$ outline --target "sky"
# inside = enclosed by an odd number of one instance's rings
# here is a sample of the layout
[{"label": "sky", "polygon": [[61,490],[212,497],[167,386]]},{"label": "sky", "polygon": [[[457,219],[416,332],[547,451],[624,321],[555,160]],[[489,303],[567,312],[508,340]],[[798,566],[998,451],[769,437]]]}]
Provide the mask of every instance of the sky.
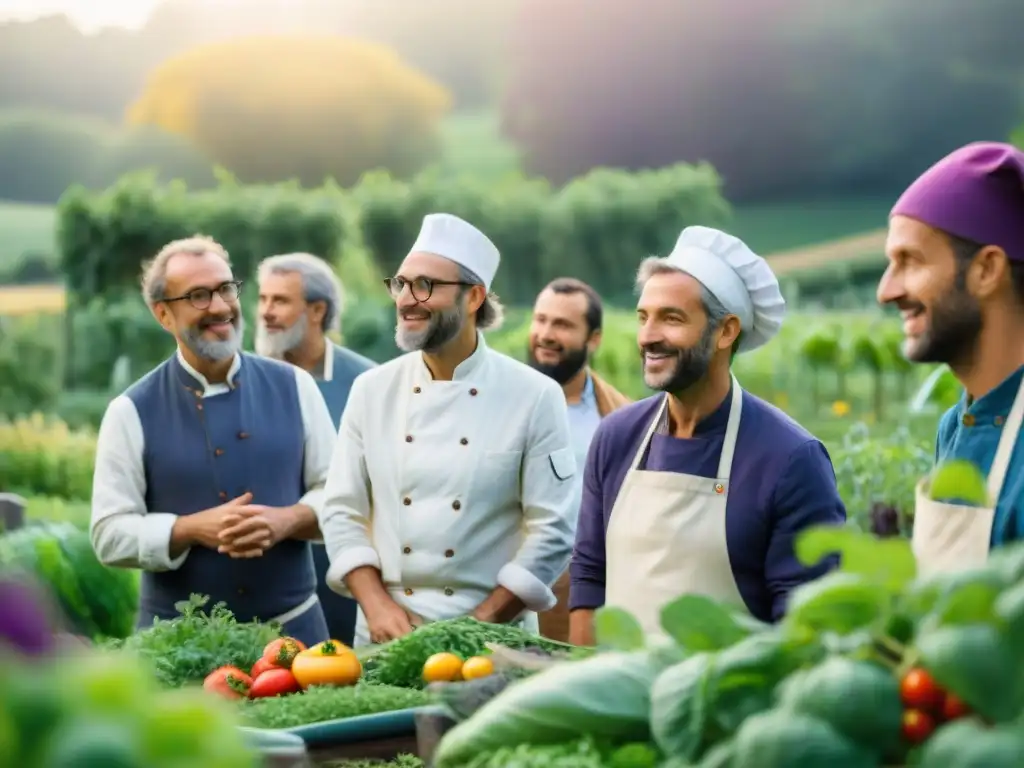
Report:
[{"label": "sky", "polygon": [[[63,13],[85,32],[92,32],[107,26],[117,26],[131,28],[140,28],[160,0],[0,0],[0,22],[11,20],[29,20],[48,15]],[[209,2],[226,3],[232,0],[205,0]]]}]

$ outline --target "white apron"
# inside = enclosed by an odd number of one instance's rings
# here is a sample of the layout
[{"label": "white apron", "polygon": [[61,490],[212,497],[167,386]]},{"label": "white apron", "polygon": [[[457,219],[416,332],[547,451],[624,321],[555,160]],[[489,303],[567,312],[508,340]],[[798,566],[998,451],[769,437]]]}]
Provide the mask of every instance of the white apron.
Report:
[{"label": "white apron", "polygon": [[960,572],[983,566],[988,559],[995,511],[1024,416],[1024,379],[1021,384],[1003,428],[987,481],[988,496],[992,507],[976,507],[938,502],[929,498],[928,478],[921,480],[916,487],[912,545],[917,563],[918,576],[926,578],[935,574]]},{"label": "white apron", "polygon": [[623,608],[635,616],[649,637],[666,638],[660,622],[660,612],[665,605],[684,594],[699,594],[746,609],[732,572],[726,539],[726,507],[731,469],[741,415],[742,389],[733,377],[730,412],[716,478],[637,469],[665,411],[667,402],[666,395],[627,472],[613,507],[606,538],[606,605]]}]

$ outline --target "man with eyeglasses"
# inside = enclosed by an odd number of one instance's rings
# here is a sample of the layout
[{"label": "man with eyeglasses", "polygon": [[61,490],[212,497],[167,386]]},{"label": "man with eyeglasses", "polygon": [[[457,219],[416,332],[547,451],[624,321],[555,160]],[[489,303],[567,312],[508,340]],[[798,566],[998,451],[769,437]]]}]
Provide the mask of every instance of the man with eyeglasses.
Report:
[{"label": "man with eyeglasses", "polygon": [[556,381],[488,347],[481,332],[499,326],[503,308],[489,288],[499,265],[499,250],[482,232],[449,213],[425,216],[418,238],[395,276],[384,281],[397,305],[396,344],[408,353],[361,375],[353,384],[331,463],[320,524],[331,563],[327,582],[337,592],[354,597],[360,606],[355,644],[380,643],[408,634],[418,623],[469,615],[486,622],[520,623],[537,633],[537,612],[551,609],[556,602],[551,586],[568,565],[575,531],[575,457],[570,437],[565,399]]},{"label": "man with eyeglasses", "polygon": [[243,322],[238,300],[240,284],[233,276],[227,252],[215,240],[199,236],[168,243],[145,268],[141,291],[155,318],[176,340],[177,352],[111,402],[101,422],[96,451],[90,531],[95,554],[105,565],[142,570],[138,628],[178,615],[175,605],[196,593],[210,597],[210,605],[223,601],[239,621],[277,621],[286,633],[308,644],[326,640],[329,634],[317,595],[310,541],[319,537],[317,519],[335,434],[328,409],[311,375],[299,367],[241,352]]}]

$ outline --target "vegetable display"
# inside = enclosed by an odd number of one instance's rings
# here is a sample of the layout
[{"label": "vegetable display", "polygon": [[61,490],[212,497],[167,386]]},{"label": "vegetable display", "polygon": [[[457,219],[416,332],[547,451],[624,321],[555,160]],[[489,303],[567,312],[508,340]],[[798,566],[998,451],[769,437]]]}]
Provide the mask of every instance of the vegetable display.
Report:
[{"label": "vegetable display", "polygon": [[1024,544],[995,551],[984,568],[942,577],[918,578],[909,542],[901,539],[878,539],[848,527],[807,530],[797,541],[796,554],[808,566],[835,552],[842,556],[839,569],[793,592],[788,614],[777,626],[760,625],[713,601],[696,595],[683,596],[663,609],[661,623],[671,642],[649,642],[628,612],[604,608],[594,617],[601,651],[589,659],[561,661],[509,684],[500,675],[445,688],[494,685],[498,692],[474,709],[447,692],[440,697],[458,723],[444,735],[433,757],[436,768],[492,768],[531,765],[657,768],[889,768],[900,765],[928,768],[1020,768],[1024,758]]}]

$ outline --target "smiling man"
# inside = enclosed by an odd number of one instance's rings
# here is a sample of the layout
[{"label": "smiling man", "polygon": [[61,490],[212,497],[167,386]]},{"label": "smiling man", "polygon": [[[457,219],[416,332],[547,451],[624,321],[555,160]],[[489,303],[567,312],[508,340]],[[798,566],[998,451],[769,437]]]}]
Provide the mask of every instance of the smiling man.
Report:
[{"label": "smiling man", "polygon": [[[567,404],[572,438],[578,467],[584,466],[593,435],[603,418],[631,401],[595,373],[589,365],[600,344],[603,320],[603,308],[600,296],[591,286],[575,278],[563,277],[550,282],[540,293],[535,302],[530,328],[528,362],[535,369],[555,380],[562,388]],[[561,641],[568,640],[568,621],[569,575],[567,570],[553,587],[559,602],[555,608],[539,615],[542,635]],[[576,510],[582,495],[582,472],[578,474]]]},{"label": "smiling man", "polygon": [[988,478],[989,503],[978,508],[929,498],[926,481],[918,485],[912,543],[921,573],[951,572],[982,566],[991,548],[1024,538],[1024,452],[1017,443],[1024,414],[1024,152],[1008,144],[981,142],[962,147],[936,163],[908,188],[892,209],[886,248],[889,263],[878,288],[878,301],[898,307],[903,317],[904,355],[915,363],[946,363],[965,389],[963,399],[943,416],[937,432],[936,460],[964,459],[975,463]]},{"label": "smiling man", "polygon": [[354,384],[341,424],[328,478],[321,526],[331,563],[327,582],[339,593],[354,596],[360,607],[355,644],[386,641],[408,634],[416,623],[468,615],[490,622],[519,622],[537,632],[536,612],[550,609],[556,602],[551,586],[569,563],[575,524],[574,481],[576,470],[563,394],[555,381],[486,346],[482,331],[497,327],[503,310],[490,288],[499,264],[499,250],[482,232],[449,213],[425,216],[419,236],[394,276],[384,281],[397,306],[396,343],[408,353],[361,375]]},{"label": "smiling man", "polygon": [[[259,288],[258,323],[255,344],[257,353],[266,357],[280,359],[304,369],[314,377],[330,411],[332,423],[337,427],[345,408],[353,382],[358,375],[375,366],[374,362],[332,341],[327,336],[328,332],[340,333],[343,304],[342,284],[327,261],[305,253],[292,253],[268,257],[258,267]],[[325,582],[330,561],[321,542],[313,542],[313,553],[318,581],[318,593],[332,638],[351,646],[354,639],[356,608],[355,602],[332,591]]]},{"label": "smiling man", "polygon": [[827,571],[830,561],[808,568],[795,559],[794,538],[814,524],[843,524],[846,515],[825,446],[782,412],[740,388],[730,369],[733,356],[765,345],[780,329],[786,305],[770,267],[737,238],[705,226],[684,229],[669,257],[645,259],[638,272],[638,340],[646,385],[661,393],[611,413],[597,429],[585,468],[583,497],[571,567],[570,626],[572,643],[593,644],[593,613],[603,605],[619,606],[633,614],[650,635],[661,636],[660,610],[682,594],[700,594],[728,604],[765,622],[782,617],[790,591]]},{"label": "smiling man", "polygon": [[142,569],[139,627],[177,616],[176,603],[195,593],[209,596],[211,605],[223,601],[240,621],[278,621],[287,633],[309,644],[329,638],[318,597],[309,540],[319,537],[317,519],[335,435],[328,410],[312,377],[300,368],[241,352],[243,325],[239,302],[240,283],[233,276],[227,251],[214,240],[199,236],[167,244],[145,268],[141,291],[155,318],[178,343],[175,354],[109,403],[97,440],[90,531],[97,558],[108,566]]}]

